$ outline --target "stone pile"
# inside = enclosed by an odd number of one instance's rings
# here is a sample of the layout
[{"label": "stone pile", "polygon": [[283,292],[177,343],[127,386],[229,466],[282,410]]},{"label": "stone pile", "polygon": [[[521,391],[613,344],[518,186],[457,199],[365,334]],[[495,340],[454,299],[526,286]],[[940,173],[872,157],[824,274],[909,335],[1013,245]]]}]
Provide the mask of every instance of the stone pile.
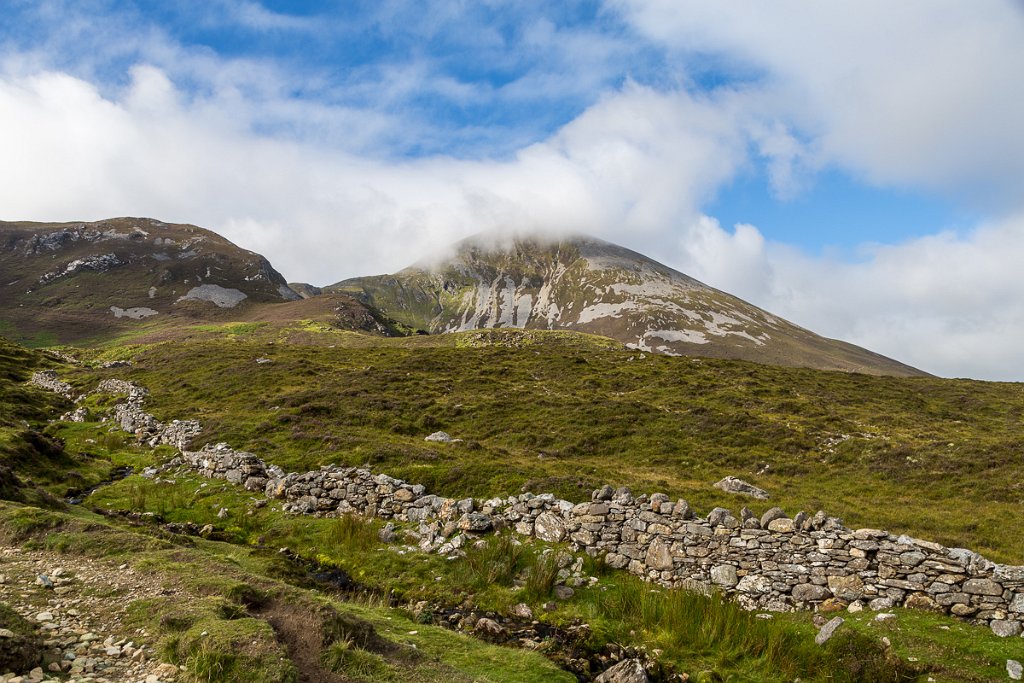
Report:
[{"label": "stone pile", "polygon": [[29,381],[30,384],[58,394],[72,400],[74,394],[74,390],[70,385],[58,379],[55,371],[51,370],[35,371]]}]

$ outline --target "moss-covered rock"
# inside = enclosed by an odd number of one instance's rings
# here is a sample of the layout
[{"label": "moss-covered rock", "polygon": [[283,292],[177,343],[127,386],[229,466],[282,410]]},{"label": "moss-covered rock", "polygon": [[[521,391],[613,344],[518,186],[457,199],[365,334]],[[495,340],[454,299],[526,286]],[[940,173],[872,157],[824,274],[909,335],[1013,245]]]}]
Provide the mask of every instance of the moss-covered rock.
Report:
[{"label": "moss-covered rock", "polygon": [[25,673],[39,665],[42,660],[43,646],[42,640],[36,633],[32,624],[4,604],[0,602],[0,672],[6,672]]}]

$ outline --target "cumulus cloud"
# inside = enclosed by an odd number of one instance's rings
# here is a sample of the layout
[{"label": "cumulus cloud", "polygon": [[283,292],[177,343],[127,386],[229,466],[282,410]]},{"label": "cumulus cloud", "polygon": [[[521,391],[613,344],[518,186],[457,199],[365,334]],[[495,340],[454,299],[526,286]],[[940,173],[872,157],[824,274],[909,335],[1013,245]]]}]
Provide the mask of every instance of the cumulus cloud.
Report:
[{"label": "cumulus cloud", "polygon": [[793,248],[766,240],[754,226],[739,225],[731,233],[706,216],[698,220],[701,241],[679,244],[675,262],[695,276],[825,336],[846,340],[904,361],[937,375],[999,380],[1020,380],[1024,366],[1024,348],[1018,343],[1024,333],[1024,298],[1019,265],[1024,254],[1024,213],[983,224],[965,235],[943,232],[891,245],[866,245],[856,262],[811,256]]},{"label": "cumulus cloud", "polygon": [[48,72],[0,80],[0,117],[11,124],[0,129],[0,144],[19,164],[0,168],[0,202],[12,217],[44,219],[96,218],[118,214],[149,215],[204,224],[250,247],[267,251],[287,275],[323,283],[358,274],[394,269],[412,261],[435,246],[480,231],[505,229],[591,232],[614,240],[627,231],[656,236],[681,216],[696,216],[697,208],[744,160],[744,141],[717,103],[680,93],[661,93],[632,84],[602,100],[549,139],[523,148],[510,160],[482,161],[437,157],[388,162],[317,148],[300,142],[269,139],[250,132],[244,108],[186,100],[159,69],[143,65],[133,69],[131,85],[118,100],[103,97],[93,85],[60,73]]},{"label": "cumulus cloud", "polygon": [[873,184],[924,187],[957,194],[978,203],[1020,206],[1024,192],[1024,92],[1017,84],[1024,81],[1024,7],[1011,0],[969,4],[953,0],[847,0],[823,3],[794,0],[759,5],[733,0],[609,0],[636,29],[678,55],[713,54],[739,72],[753,72],[765,93],[758,110],[773,115],[807,137],[806,154],[817,158],[817,165],[832,164],[855,171]]}]

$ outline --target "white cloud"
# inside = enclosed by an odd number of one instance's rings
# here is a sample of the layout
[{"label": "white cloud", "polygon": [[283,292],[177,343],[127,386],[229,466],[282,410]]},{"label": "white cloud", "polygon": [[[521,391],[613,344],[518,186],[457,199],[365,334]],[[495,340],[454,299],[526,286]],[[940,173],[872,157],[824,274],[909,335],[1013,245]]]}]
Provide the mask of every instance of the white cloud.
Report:
[{"label": "white cloud", "polygon": [[132,82],[119,99],[105,99],[91,84],[53,71],[0,80],[0,145],[17,163],[0,168],[0,203],[10,218],[43,219],[99,218],[114,215],[148,215],[197,223],[221,231],[248,247],[265,251],[288,276],[322,283],[357,274],[396,269],[438,245],[478,231],[510,228],[591,232],[615,239],[625,230],[654,236],[681,216],[695,216],[699,204],[744,161],[744,141],[717,103],[678,93],[663,94],[632,84],[604,99],[548,140],[527,147],[507,161],[468,161],[442,157],[386,162],[305,144],[262,137],[251,132],[248,106],[231,99],[191,101],[180,95],[161,70],[145,65],[132,70]]},{"label": "white cloud", "polygon": [[1024,189],[1024,88],[1024,7],[1013,0],[971,3],[954,0],[843,0],[835,3],[794,0],[763,4],[723,0],[613,0],[608,4],[620,11],[640,31],[676,54],[712,53],[761,75],[758,81],[766,96],[757,104],[762,115],[778,117],[810,138],[809,152],[819,156],[819,164],[834,164],[851,170],[880,185],[906,185],[956,193],[976,201],[1021,206]]},{"label": "white cloud", "polygon": [[984,379],[1020,380],[1024,375],[1024,302],[1020,265],[1024,252],[1024,213],[982,225],[967,234],[939,233],[898,244],[866,246],[859,262],[812,257],[784,245],[766,242],[755,227],[740,225],[731,234],[706,216],[698,221],[701,240],[679,244],[676,264],[695,276],[825,336],[844,339],[942,376],[965,376]]}]

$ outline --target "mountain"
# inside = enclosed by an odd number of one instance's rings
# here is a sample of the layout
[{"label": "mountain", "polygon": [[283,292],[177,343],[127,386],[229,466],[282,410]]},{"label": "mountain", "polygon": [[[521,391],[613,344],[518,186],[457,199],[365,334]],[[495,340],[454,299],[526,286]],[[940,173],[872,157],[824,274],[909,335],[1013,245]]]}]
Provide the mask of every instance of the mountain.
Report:
[{"label": "mountain", "polygon": [[566,329],[608,336],[640,350],[665,354],[742,359],[779,365],[907,376],[926,374],[911,367],[843,341],[827,339],[626,248],[589,237],[577,237],[551,241],[520,237],[498,241],[478,234],[455,245],[451,255],[439,261],[418,263],[395,274],[349,279],[330,286],[325,291],[349,293],[397,321],[413,329],[436,333],[485,328]]}]

